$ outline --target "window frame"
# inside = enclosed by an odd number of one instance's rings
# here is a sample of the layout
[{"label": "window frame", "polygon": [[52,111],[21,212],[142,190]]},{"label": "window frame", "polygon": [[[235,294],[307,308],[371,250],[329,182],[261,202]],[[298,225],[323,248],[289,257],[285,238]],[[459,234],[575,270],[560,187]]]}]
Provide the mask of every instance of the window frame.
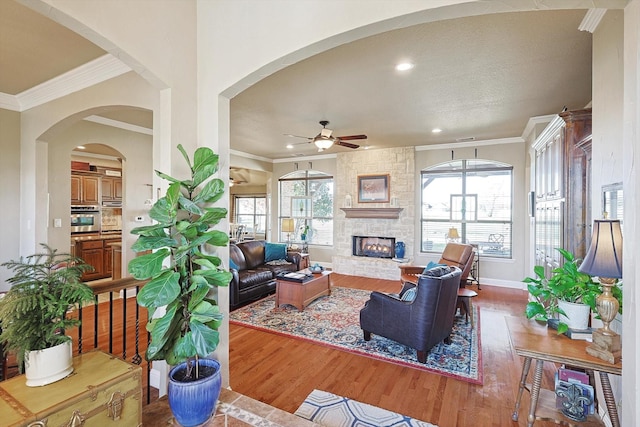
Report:
[{"label": "window frame", "polygon": [[[498,233],[502,239],[508,243],[507,248],[502,243],[499,248],[488,245],[494,241],[497,234],[489,234],[486,242],[468,242],[477,246],[483,257],[491,257],[499,259],[513,259],[513,229],[514,183],[513,166],[501,162],[486,160],[482,160],[483,164],[470,167],[468,162],[475,162],[479,159],[465,159],[444,163],[430,167],[421,171],[419,179],[420,197],[420,242],[419,247],[420,253],[440,253],[443,245],[430,239],[425,233],[436,224],[441,224],[443,229],[447,230],[453,227],[458,229],[461,242],[467,242],[469,231],[473,224],[503,224],[503,228],[508,229],[508,233]],[[471,175],[477,174],[478,172],[508,174],[509,180],[509,218],[492,220],[488,219],[482,219],[479,215],[479,202],[482,198],[482,193],[474,192],[468,192],[467,183]],[[425,200],[425,193],[423,183],[429,185],[436,177],[428,178],[429,175],[441,175],[441,178],[456,178],[460,180],[460,185],[449,193],[448,198],[450,202],[448,217],[437,216],[429,217],[427,213],[431,205]],[[453,208],[455,199],[461,207],[456,213]],[[465,209],[468,203],[472,203],[471,209]],[[444,244],[452,240],[447,240],[443,233]],[[467,212],[473,216],[468,218]],[[486,248],[481,248],[484,243]],[[494,239],[490,239],[492,235]]]}]

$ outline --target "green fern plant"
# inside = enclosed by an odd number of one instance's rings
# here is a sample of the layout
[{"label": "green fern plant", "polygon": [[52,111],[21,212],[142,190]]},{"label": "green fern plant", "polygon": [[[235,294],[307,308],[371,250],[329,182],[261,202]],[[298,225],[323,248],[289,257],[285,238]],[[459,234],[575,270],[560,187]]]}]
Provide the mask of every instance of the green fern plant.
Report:
[{"label": "green fern plant", "polygon": [[92,289],[80,280],[83,272],[92,268],[80,259],[57,251],[42,243],[43,252],[0,264],[15,273],[8,281],[12,287],[0,301],[0,326],[2,330],[0,339],[5,345],[5,352],[15,352],[21,369],[28,352],[52,347],[70,340],[65,331],[81,324],[78,319],[69,316],[69,311],[85,303],[93,301],[94,295]]},{"label": "green fern plant", "polygon": [[[226,246],[228,242],[228,233],[214,228],[227,214],[227,209],[210,206],[224,195],[224,184],[222,180],[212,177],[217,170],[219,156],[206,146],[195,150],[193,165],[182,146],[177,147],[185,159],[192,174],[187,180],[179,180],[156,170],[157,175],[170,182],[165,196],[157,200],[148,214],[157,224],[135,228],[131,232],[139,236],[132,248],[135,252],[152,251],[147,254],[136,257],[129,262],[128,271],[136,279],[149,281],[141,290],[137,297],[138,304],[148,309],[150,322],[146,326],[152,337],[146,353],[147,360],[166,360],[171,366],[187,361],[186,377],[191,377],[195,359],[208,356],[216,349],[219,342],[218,328],[223,318],[216,301],[208,296],[211,290],[219,286],[227,286],[232,278],[231,274],[223,268],[220,258],[207,252],[207,247]],[[162,316],[155,316],[159,308],[165,308]]]}]

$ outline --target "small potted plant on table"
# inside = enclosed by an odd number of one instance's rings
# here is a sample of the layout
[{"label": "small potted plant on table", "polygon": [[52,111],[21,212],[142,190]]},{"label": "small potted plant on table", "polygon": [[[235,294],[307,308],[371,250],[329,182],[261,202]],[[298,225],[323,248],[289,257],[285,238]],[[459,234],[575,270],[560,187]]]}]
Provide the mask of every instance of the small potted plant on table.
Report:
[{"label": "small potted plant on table", "polygon": [[220,258],[209,253],[208,249],[218,246],[226,246],[228,242],[227,232],[213,229],[227,214],[227,209],[209,206],[224,196],[224,182],[218,178],[210,179],[218,169],[218,157],[210,148],[202,147],[195,150],[193,165],[182,146],[178,145],[191,171],[189,179],[179,180],[157,171],[158,176],[171,182],[165,196],[157,200],[148,214],[157,224],[136,228],[131,232],[139,236],[132,248],[136,252],[153,251],[130,260],[128,268],[133,277],[140,280],[150,279],[137,296],[138,304],[148,309],[150,322],[146,326],[152,337],[146,353],[147,360],[166,360],[172,367],[169,376],[169,402],[173,415],[183,427],[202,425],[213,414],[221,388],[220,365],[218,361],[209,358],[219,343],[218,329],[223,319],[217,302],[208,295],[215,287],[228,285],[233,275],[222,267]]},{"label": "small potted plant on table", "polygon": [[65,334],[67,330],[80,324],[79,320],[69,315],[71,309],[76,308],[85,303],[92,302],[94,297],[93,290],[80,280],[83,272],[92,268],[80,259],[59,252],[42,243],[43,252],[1,264],[16,274],[7,281],[13,286],[0,301],[0,340],[6,344],[4,352],[15,352],[20,372],[24,363],[27,386],[40,386],[49,384],[64,378],[73,371],[71,338]]},{"label": "small potted plant on table", "polygon": [[[591,310],[596,311],[595,304],[597,296],[602,292],[600,285],[589,275],[578,271],[581,260],[575,257],[572,253],[561,248],[557,248],[565,260],[563,265],[552,270],[551,277],[547,278],[543,266],[537,266],[533,269],[536,277],[528,277],[523,280],[534,299],[527,304],[525,313],[527,318],[545,321],[557,321],[557,327],[558,333],[565,333],[570,327],[574,329],[586,329],[588,325],[588,320]],[[620,292],[618,288],[613,294],[620,297]],[[574,323],[579,316],[582,320]],[[573,309],[578,310],[575,315]]]}]

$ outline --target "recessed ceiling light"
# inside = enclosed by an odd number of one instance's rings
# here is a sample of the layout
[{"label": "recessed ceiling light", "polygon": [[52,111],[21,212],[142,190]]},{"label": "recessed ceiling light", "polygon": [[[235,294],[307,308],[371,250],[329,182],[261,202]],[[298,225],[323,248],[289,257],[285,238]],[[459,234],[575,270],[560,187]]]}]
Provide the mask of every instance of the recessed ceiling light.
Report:
[{"label": "recessed ceiling light", "polygon": [[286,147],[288,149],[292,149],[293,147],[293,145],[291,144],[287,144]]},{"label": "recessed ceiling light", "polygon": [[396,65],[396,67],[395,67],[397,71],[406,71],[412,69],[414,66],[414,64],[408,62],[404,62]]},{"label": "recessed ceiling light", "polygon": [[75,147],[80,150],[82,150],[86,149],[86,147],[82,145]]},{"label": "recessed ceiling light", "polygon": [[363,148],[366,150],[370,149],[371,148],[370,145],[365,145]]},{"label": "recessed ceiling light", "polygon": [[432,128],[432,133],[438,133],[442,132],[442,129],[438,128],[434,128],[433,130]]}]

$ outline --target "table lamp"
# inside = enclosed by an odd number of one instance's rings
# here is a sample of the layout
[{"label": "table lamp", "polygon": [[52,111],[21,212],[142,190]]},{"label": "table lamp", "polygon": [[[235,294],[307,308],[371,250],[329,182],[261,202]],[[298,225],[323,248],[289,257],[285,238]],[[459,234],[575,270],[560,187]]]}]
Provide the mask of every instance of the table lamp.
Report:
[{"label": "table lamp", "polygon": [[617,363],[621,356],[621,338],[616,332],[610,329],[610,323],[615,317],[619,308],[619,303],[612,293],[612,288],[622,276],[622,234],[619,220],[594,220],[592,241],[584,260],[580,266],[578,271],[597,277],[603,289],[602,294],[597,297],[596,302],[597,311],[604,326],[593,332],[593,343],[586,348],[587,353],[611,363]]},{"label": "table lamp", "polygon": [[283,217],[281,226],[282,232],[288,233],[287,234],[287,245],[291,244],[290,243],[290,235],[294,230],[294,219],[292,218],[284,218]]},{"label": "table lamp", "polygon": [[455,242],[459,240],[460,238],[457,228],[453,227],[451,227],[448,232],[447,235],[447,237],[448,241],[453,242]]}]

